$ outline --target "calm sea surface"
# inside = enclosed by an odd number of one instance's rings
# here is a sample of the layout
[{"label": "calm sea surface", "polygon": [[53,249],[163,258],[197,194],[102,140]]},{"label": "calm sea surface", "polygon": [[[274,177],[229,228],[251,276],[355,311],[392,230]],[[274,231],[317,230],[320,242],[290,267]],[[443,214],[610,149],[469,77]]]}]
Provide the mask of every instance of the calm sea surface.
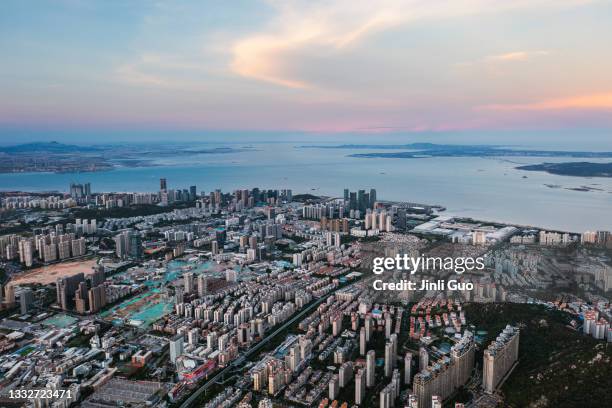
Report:
[{"label": "calm sea surface", "polygon": [[[0,190],[45,191],[55,190],[67,191],[70,182],[91,182],[93,192],[158,191],[160,177],[167,177],[169,188],[186,188],[195,184],[199,191],[210,191],[218,188],[228,191],[238,188],[291,188],[294,192],[342,196],[344,187],[352,190],[376,188],[379,199],[408,201],[446,206],[448,214],[579,232],[592,229],[612,229],[612,178],[579,178],[516,170],[516,165],[571,160],[548,158],[434,158],[412,159],[354,158],[346,156],[355,152],[373,152],[377,150],[321,149],[307,149],[295,148],[300,143],[254,143],[254,150],[223,154],[205,154],[158,159],[152,167],[129,168],[125,167],[106,172],[61,174],[40,173],[0,174]],[[589,187],[591,191],[575,191],[570,188]]]}]

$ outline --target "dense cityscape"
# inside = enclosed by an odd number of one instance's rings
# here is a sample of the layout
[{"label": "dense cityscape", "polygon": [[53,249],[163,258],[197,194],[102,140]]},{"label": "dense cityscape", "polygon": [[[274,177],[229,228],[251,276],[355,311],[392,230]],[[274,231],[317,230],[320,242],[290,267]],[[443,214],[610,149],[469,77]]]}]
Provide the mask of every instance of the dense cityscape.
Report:
[{"label": "dense cityscape", "polygon": [[[160,179],[159,191],[148,193],[102,193],[89,183],[72,183],[66,193],[2,192],[1,217],[0,405],[8,407],[262,407],[408,407],[412,408],[525,406],[538,401],[558,406],[604,406],[612,400],[605,392],[611,374],[612,310],[610,303],[612,234],[607,231],[555,231],[448,216],[443,207],[419,203],[386,201],[372,189],[339,191],[338,198],[295,193],[288,189],[249,189],[203,192],[195,186],[172,188],[170,180]],[[485,258],[486,268],[453,276],[460,282],[474,284],[471,290],[379,291],[373,286],[372,262],[375,257],[399,255]],[[445,279],[453,272],[435,269],[413,275],[397,269],[384,276],[387,282]],[[583,383],[588,382],[601,395],[597,405],[589,405]],[[574,384],[571,370],[583,380]]]},{"label": "dense cityscape", "polygon": [[584,0],[487,1],[483,0],[253,0],[247,1],[173,0],[2,0],[0,16],[0,396],[0,408],[612,408],[612,1]]}]

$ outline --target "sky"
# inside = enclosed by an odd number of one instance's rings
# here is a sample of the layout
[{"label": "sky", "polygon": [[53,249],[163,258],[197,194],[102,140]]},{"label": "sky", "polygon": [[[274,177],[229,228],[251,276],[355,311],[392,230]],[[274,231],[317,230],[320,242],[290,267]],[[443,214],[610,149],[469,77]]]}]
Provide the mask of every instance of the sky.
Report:
[{"label": "sky", "polygon": [[369,135],[384,138],[391,135],[479,134],[494,141],[497,135],[520,135],[524,138],[555,137],[579,140],[585,135],[596,143],[612,140],[612,1],[606,0],[303,0],[231,1],[3,0],[0,18],[0,143],[37,140],[103,141],[182,137],[187,138],[244,134],[279,136],[297,135]]}]

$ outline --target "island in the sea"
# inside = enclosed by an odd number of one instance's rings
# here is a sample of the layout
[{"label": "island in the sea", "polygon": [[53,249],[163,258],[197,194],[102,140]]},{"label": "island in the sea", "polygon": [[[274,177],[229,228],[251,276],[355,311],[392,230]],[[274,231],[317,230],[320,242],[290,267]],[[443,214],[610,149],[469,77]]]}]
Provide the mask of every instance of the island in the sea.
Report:
[{"label": "island in the sea", "polygon": [[309,145],[299,146],[299,148],[344,149],[362,150],[366,149],[379,150],[404,150],[395,152],[354,153],[347,156],[358,158],[392,158],[413,159],[435,157],[559,157],[582,158],[612,158],[612,152],[570,151],[544,150],[523,149],[511,146],[489,145],[463,145],[419,143],[389,145],[379,144],[355,144],[333,145]]},{"label": "island in the sea", "polygon": [[561,163],[545,163],[532,165],[518,166],[516,169],[530,171],[543,171],[551,174],[581,177],[612,177],[612,163],[573,162],[565,162]]},{"label": "island in the sea", "polygon": [[0,146],[0,173],[41,172],[63,173],[107,171],[119,167],[142,167],[156,166],[155,159],[167,157],[174,157],[223,154],[254,150],[250,147],[237,148],[229,147],[222,147],[194,148],[190,145],[170,144],[153,144],[94,145],[90,146],[72,145],[55,142],[47,142],[43,143],[31,143],[8,146]]}]

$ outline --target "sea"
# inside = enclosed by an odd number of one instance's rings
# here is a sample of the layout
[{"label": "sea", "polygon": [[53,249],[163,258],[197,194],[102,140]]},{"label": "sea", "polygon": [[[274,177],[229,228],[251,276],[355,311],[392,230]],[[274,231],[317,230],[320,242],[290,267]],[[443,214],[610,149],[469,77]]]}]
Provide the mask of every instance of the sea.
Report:
[{"label": "sea", "polygon": [[518,157],[460,157],[401,159],[348,157],[353,153],[369,153],[383,150],[373,149],[320,149],[299,147],[309,143],[273,141],[263,141],[252,143],[207,143],[201,147],[232,147],[239,150],[230,153],[182,155],[178,157],[158,157],[145,167],[118,167],[111,171],[80,173],[34,173],[0,174],[0,190],[41,192],[46,191],[68,191],[70,182],[91,183],[93,192],[151,192],[159,190],[159,178],[168,179],[168,188],[181,189],[196,185],[199,192],[209,192],[215,189],[226,191],[245,188],[293,189],[293,194],[305,193],[342,198],[344,188],[352,190],[376,188],[378,200],[404,201],[445,207],[448,215],[471,217],[478,220],[503,222],[578,233],[589,230],[612,230],[612,178],[590,178],[563,176],[515,169],[521,165],[547,162],[586,161],[581,159]]}]

